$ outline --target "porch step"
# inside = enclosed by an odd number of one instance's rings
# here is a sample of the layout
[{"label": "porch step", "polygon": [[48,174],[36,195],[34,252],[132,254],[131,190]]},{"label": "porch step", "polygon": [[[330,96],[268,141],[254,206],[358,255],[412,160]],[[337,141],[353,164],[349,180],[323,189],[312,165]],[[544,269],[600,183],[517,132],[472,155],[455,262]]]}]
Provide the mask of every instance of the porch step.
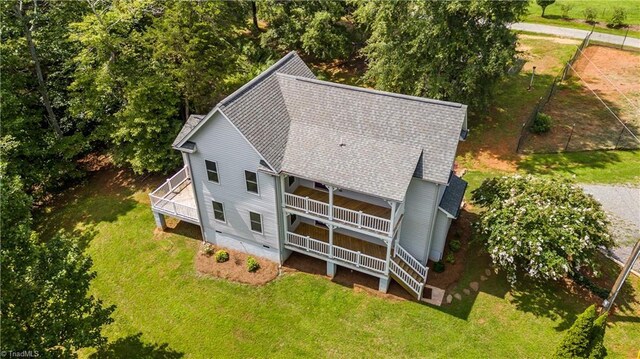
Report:
[{"label": "porch step", "polygon": [[390,272],[390,277],[395,281],[404,289],[415,298],[418,299],[418,296],[416,292],[411,288],[407,285],[399,278],[392,272]]},{"label": "porch step", "polygon": [[399,257],[394,255],[393,260],[396,264],[397,264],[404,270],[412,276],[416,281],[420,282],[424,281],[423,280],[420,275],[413,270],[410,266]]}]

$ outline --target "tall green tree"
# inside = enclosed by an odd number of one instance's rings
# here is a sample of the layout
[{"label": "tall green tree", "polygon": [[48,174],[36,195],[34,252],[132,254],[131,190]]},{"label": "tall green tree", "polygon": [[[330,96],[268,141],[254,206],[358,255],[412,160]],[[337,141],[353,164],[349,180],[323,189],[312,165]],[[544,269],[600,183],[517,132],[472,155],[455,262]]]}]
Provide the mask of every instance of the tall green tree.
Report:
[{"label": "tall green tree", "polygon": [[110,316],[114,308],[104,306],[101,301],[88,294],[90,282],[97,274],[91,271],[92,262],[77,245],[77,238],[64,235],[56,235],[45,240],[31,230],[30,198],[24,191],[19,177],[6,175],[6,162],[2,162],[0,172],[0,223],[2,231],[0,242],[0,265],[2,274],[0,304],[0,316],[3,322],[0,328],[1,350],[18,352],[26,350],[35,351],[43,357],[74,357],[77,350],[86,347],[93,347],[103,344],[106,340],[101,334],[101,327],[112,322]]},{"label": "tall green tree", "polygon": [[346,3],[337,1],[265,1],[260,3],[261,15],[268,24],[268,28],[261,36],[263,46],[270,46],[281,51],[298,50],[324,60],[329,60],[346,57],[350,52],[350,36],[343,18],[349,15],[349,8]]},{"label": "tall green tree", "polygon": [[404,1],[396,2],[378,1],[362,2],[355,13],[356,19],[369,29],[370,36],[363,51],[367,58],[369,66],[366,76],[378,89],[465,103],[477,109],[487,103],[493,87],[514,60],[516,53],[516,37],[506,26],[517,20],[526,10],[527,2],[521,1],[458,0],[454,1]]},{"label": "tall green tree", "polygon": [[584,358],[601,359],[606,357],[607,351],[603,344],[606,325],[606,320],[607,312],[598,317],[594,304],[579,315],[571,327],[565,334],[554,355],[555,358],[562,359]]},{"label": "tall green tree", "polygon": [[26,190],[38,201],[49,192],[61,188],[68,180],[82,175],[75,167],[75,160],[87,150],[88,146],[84,138],[83,127],[69,112],[68,87],[72,80],[74,65],[69,61],[79,49],[78,45],[69,39],[69,24],[88,10],[87,4],[80,2],[42,1],[15,1],[0,1],[0,70],[2,77],[0,84],[0,110],[3,118],[0,122],[1,144],[5,149],[4,154],[10,165],[6,172],[21,177]]},{"label": "tall green tree", "polygon": [[242,31],[246,26],[245,17],[247,12],[243,4],[231,2],[196,2],[145,0],[134,2],[120,1],[91,3],[92,12],[73,25],[74,33],[72,39],[82,44],[82,50],[74,59],[77,66],[74,82],[71,87],[73,91],[72,108],[76,116],[96,126],[95,136],[106,141],[116,163],[131,166],[136,172],[169,170],[179,162],[179,156],[169,146],[188,114],[207,112],[221,95],[234,85],[233,77],[241,68],[244,59],[237,49]]}]

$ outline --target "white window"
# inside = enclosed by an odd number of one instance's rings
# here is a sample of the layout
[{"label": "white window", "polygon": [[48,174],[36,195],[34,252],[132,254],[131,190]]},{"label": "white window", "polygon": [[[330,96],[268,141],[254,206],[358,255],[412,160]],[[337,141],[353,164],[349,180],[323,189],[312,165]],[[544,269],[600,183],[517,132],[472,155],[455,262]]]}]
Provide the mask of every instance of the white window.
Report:
[{"label": "white window", "polygon": [[205,160],[206,169],[208,178],[208,180],[214,183],[218,183],[219,185],[219,176],[218,172],[217,163],[212,161]]},{"label": "white window", "polygon": [[245,170],[245,174],[246,190],[249,192],[259,194],[257,178],[257,173]]},{"label": "white window", "polygon": [[221,222],[226,222],[225,217],[224,207],[223,203],[214,201],[212,201],[214,216],[215,219]]},{"label": "white window", "polygon": [[261,214],[253,212],[249,212],[251,230],[258,233],[262,234],[263,233],[262,224],[262,219]]}]

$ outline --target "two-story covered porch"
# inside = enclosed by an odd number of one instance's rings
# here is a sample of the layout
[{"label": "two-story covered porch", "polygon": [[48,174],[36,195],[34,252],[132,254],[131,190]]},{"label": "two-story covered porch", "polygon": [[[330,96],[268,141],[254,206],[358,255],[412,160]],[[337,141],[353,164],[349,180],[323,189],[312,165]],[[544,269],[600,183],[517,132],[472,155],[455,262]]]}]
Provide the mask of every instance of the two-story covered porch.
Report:
[{"label": "two-story covered porch", "polygon": [[327,273],[334,276],[337,265],[356,270],[380,278],[380,291],[386,291],[391,277],[420,299],[425,285],[428,268],[415,259],[399,245],[398,241],[404,210],[404,202],[387,200],[361,193],[331,186],[299,177],[289,176],[282,179],[283,190],[283,211],[286,222],[285,248],[327,261]]}]

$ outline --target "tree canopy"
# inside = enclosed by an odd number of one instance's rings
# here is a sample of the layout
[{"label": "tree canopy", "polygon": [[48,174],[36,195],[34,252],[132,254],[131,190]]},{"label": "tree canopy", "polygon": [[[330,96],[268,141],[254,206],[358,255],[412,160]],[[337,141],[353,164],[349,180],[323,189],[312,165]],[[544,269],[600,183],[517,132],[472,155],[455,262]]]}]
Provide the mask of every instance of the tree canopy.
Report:
[{"label": "tree canopy", "polygon": [[484,0],[458,1],[403,1],[399,2],[377,1],[364,2],[355,12],[356,19],[369,29],[370,36],[363,51],[367,58],[369,67],[366,77],[379,89],[413,95],[466,103],[477,109],[487,103],[493,87],[514,60],[516,53],[515,36],[506,25],[516,21],[526,10],[527,3],[522,1],[502,2]]},{"label": "tree canopy", "polygon": [[103,326],[112,322],[111,315],[115,307],[105,307],[101,301],[88,294],[90,282],[97,274],[91,271],[92,260],[84,255],[78,245],[79,239],[73,236],[59,234],[45,239],[31,230],[30,197],[23,191],[21,180],[16,176],[6,176],[6,163],[2,163],[0,171],[0,201],[2,237],[0,241],[0,264],[2,274],[0,304],[2,350],[16,352],[26,350],[36,351],[41,355],[49,357],[73,357],[79,348],[98,346],[107,340],[100,334]]},{"label": "tree canopy", "polygon": [[583,267],[594,269],[594,258],[599,247],[610,248],[614,244],[608,233],[608,221],[598,202],[569,180],[517,176],[493,178],[485,180],[479,188],[473,191],[472,198],[473,202],[485,208],[478,223],[487,250],[496,266],[505,271],[510,281],[515,282],[518,274],[522,273],[534,279],[558,279],[574,273]]}]

